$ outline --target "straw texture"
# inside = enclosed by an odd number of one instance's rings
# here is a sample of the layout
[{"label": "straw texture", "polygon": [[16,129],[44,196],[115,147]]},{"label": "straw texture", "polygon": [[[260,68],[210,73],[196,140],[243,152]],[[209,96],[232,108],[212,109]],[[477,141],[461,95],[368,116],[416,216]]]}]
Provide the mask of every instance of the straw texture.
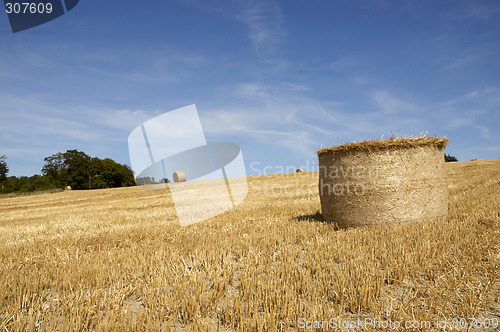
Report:
[{"label": "straw texture", "polygon": [[319,190],[323,216],[327,220],[336,222],[341,228],[371,225],[383,223],[396,223],[445,217],[447,213],[447,190],[446,173],[444,165],[444,148],[448,142],[447,138],[426,137],[392,138],[384,140],[364,141],[317,150],[319,161]]}]

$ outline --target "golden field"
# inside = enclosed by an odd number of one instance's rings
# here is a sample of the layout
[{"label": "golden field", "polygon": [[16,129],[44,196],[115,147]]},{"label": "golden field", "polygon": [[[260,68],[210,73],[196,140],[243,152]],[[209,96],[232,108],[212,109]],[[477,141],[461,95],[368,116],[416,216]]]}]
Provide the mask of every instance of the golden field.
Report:
[{"label": "golden field", "polygon": [[[428,221],[342,230],[322,220],[317,186],[318,174],[314,172],[248,177],[249,192],[245,201],[232,210],[206,221],[186,227],[180,227],[170,193],[165,190],[149,190],[137,187],[86,191],[72,191],[24,196],[0,196],[0,331],[118,331],[122,330],[179,331],[248,331],[299,330],[303,321],[374,319],[380,321],[429,321],[477,318],[500,319],[500,159],[448,163],[449,209],[447,221]],[[369,325],[366,330],[383,328]]]}]

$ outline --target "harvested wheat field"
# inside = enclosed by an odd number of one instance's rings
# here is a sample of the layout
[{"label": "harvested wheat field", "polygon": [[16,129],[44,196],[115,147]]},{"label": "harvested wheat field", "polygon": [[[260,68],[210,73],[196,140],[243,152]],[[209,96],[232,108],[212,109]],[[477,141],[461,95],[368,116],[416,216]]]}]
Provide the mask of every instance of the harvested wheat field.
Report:
[{"label": "harvested wheat field", "polygon": [[66,330],[117,331],[121,330],[182,331],[263,331],[308,329],[321,323],[322,330],[331,327],[325,324],[371,319],[380,324],[364,328],[384,330],[384,322],[412,322],[414,330],[426,328],[441,330],[437,324],[447,319],[448,331],[454,319],[465,319],[465,324],[492,323],[500,319],[500,220],[500,159],[447,163],[449,194],[448,217],[446,221],[428,221],[338,230],[335,225],[321,220],[318,190],[318,173],[308,172],[248,178],[249,192],[245,201],[232,210],[209,220],[186,227],[179,227],[170,194],[166,191],[149,190],[136,187],[93,191],[66,191],[57,193],[0,198],[0,331],[41,331]]}]

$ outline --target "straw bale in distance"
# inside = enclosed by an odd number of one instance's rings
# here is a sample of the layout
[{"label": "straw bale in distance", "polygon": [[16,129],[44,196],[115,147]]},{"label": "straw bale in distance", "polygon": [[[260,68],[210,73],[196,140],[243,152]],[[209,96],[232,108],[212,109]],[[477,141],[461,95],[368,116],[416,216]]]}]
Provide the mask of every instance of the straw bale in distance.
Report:
[{"label": "straw bale in distance", "polygon": [[317,151],[319,162],[319,190],[323,216],[327,220],[335,222],[341,227],[350,227],[388,223],[396,223],[445,217],[447,213],[447,191],[446,172],[444,166],[444,149],[449,140],[445,138],[423,136],[419,137],[398,138],[394,137],[384,140],[377,140],[358,142],[337,146],[324,148]]},{"label": "straw bale in distance", "polygon": [[304,169],[300,168],[299,167],[296,171],[296,173],[300,173],[304,172]]},{"label": "straw bale in distance", "polygon": [[174,182],[186,182],[186,175],[184,171],[177,171],[173,173],[173,178]]},{"label": "straw bale in distance", "polygon": [[65,189],[66,191],[71,190],[71,186],[66,186]]}]

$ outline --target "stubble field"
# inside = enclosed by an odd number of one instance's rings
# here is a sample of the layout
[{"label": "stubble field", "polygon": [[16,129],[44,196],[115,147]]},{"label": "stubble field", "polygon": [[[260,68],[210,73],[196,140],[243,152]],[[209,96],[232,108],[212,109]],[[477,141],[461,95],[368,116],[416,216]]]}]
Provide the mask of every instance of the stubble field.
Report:
[{"label": "stubble field", "polygon": [[[246,200],[234,209],[209,220],[186,227],[180,227],[169,191],[149,190],[137,187],[87,191],[73,191],[25,196],[0,197],[0,331],[116,331],[120,330],[183,331],[205,331],[228,330],[251,331],[296,330],[316,321],[345,322],[368,318],[380,322],[432,322],[431,329],[438,329],[437,321],[460,319],[480,318],[482,322],[500,320],[500,160],[447,163],[449,192],[449,210],[447,221],[424,221],[400,225],[382,225],[364,228],[341,230],[321,219],[316,173],[306,173],[248,177],[249,192]],[[380,324],[367,329],[384,329]]]}]

